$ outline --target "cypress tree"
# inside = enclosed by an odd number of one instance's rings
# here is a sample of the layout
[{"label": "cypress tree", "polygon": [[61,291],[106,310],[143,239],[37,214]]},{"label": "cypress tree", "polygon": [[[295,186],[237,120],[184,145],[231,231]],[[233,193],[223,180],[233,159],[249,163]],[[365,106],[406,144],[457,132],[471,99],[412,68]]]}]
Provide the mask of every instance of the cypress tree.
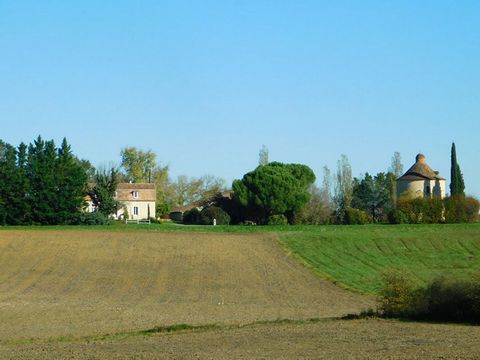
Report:
[{"label": "cypress tree", "polygon": [[465,196],[465,187],[462,173],[458,164],[456,156],[456,150],[455,143],[452,143],[451,152],[451,175],[450,192],[451,196],[455,196],[460,195]]}]

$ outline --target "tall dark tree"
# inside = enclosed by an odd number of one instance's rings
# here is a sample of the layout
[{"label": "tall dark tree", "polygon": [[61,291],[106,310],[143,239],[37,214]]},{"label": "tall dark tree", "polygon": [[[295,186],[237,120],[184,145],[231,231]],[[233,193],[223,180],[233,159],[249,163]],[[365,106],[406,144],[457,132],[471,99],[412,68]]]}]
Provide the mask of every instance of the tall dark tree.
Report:
[{"label": "tall dark tree", "polygon": [[27,224],[31,223],[31,207],[29,199],[30,193],[30,184],[27,175],[27,154],[28,148],[26,144],[22,142],[17,149],[17,159],[18,175],[17,192],[18,190],[17,216],[18,222],[17,220],[16,224]]},{"label": "tall dark tree", "polygon": [[83,208],[85,198],[87,178],[87,174],[83,165],[72,153],[71,148],[66,139],[64,138],[58,151],[55,169],[56,197],[55,209],[56,215],[56,222],[62,224],[70,222],[79,210]]},{"label": "tall dark tree", "polygon": [[53,140],[45,141],[39,136],[28,148],[27,175],[30,185],[30,192],[29,197],[32,214],[32,222],[38,224],[57,224],[56,215],[57,189],[55,167],[56,169],[56,161],[57,157],[55,145]]},{"label": "tall dark tree", "polygon": [[455,143],[452,143],[451,152],[451,175],[450,192],[451,196],[455,196],[460,195],[465,196],[465,187],[462,173],[456,157],[456,150]]},{"label": "tall dark tree", "polygon": [[0,197],[1,201],[0,218],[0,224],[14,224],[21,223],[21,217],[18,210],[20,209],[23,198],[19,192],[19,184],[21,183],[20,174],[17,167],[17,153],[15,148],[11,145],[0,141]]}]

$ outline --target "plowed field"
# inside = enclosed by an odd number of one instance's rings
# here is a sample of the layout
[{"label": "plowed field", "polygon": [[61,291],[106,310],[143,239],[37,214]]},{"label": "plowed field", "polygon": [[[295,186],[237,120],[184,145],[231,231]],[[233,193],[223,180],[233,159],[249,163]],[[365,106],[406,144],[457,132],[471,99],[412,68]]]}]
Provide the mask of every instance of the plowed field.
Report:
[{"label": "plowed field", "polygon": [[359,311],[373,305],[373,299],[344,290],[314,276],[310,271],[291,259],[272,236],[263,234],[225,234],[83,231],[65,230],[61,231],[7,230],[0,232],[0,344],[12,343],[23,339],[72,338],[146,329],[156,326],[184,323],[193,324],[241,324],[261,320],[273,320],[279,318],[301,319],[339,316]]},{"label": "plowed field", "polygon": [[132,336],[102,339],[85,339],[74,341],[32,342],[21,344],[0,344],[0,354],[2,358],[29,359],[214,359],[383,359],[478,359],[480,351],[480,327],[457,325],[406,323],[397,321],[375,320],[357,320],[351,321],[327,320],[316,323],[296,324],[262,324],[240,328],[224,328],[201,331],[191,331],[145,336]]}]

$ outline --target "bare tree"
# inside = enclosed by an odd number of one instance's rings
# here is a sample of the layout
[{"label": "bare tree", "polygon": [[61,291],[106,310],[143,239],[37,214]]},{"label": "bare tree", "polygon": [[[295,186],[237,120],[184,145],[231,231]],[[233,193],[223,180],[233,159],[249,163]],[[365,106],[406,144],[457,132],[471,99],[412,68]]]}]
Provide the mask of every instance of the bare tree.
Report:
[{"label": "bare tree", "polygon": [[397,188],[396,179],[402,176],[403,172],[403,165],[401,161],[401,156],[399,152],[394,152],[391,161],[391,165],[388,171],[387,178],[389,182],[390,198],[393,204],[395,205],[397,201]]},{"label": "bare tree", "polygon": [[323,176],[322,185],[320,189],[320,195],[324,203],[327,203],[331,205],[332,201],[332,194],[331,183],[332,177],[330,169],[326,166],[324,166],[323,169]]},{"label": "bare tree", "polygon": [[392,157],[391,161],[391,165],[388,171],[394,174],[396,178],[399,178],[403,173],[403,165],[401,161],[401,156],[399,152],[394,152],[394,154]]},{"label": "bare tree", "polygon": [[269,162],[269,152],[268,148],[264,145],[262,145],[262,147],[259,152],[259,165],[267,165]]},{"label": "bare tree", "polygon": [[337,172],[336,176],[334,201],[335,203],[337,214],[341,214],[344,210],[349,208],[351,204],[352,200],[353,192],[353,187],[352,170],[346,155],[342,154],[337,164]]}]

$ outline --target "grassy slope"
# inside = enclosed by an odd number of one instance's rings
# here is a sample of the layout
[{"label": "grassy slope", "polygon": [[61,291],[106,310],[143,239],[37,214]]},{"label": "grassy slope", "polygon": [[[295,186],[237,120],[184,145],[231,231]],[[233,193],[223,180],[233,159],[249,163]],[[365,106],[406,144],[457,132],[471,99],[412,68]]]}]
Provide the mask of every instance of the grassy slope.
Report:
[{"label": "grassy slope", "polygon": [[300,232],[279,234],[282,242],[297,255],[321,274],[346,286],[367,293],[375,293],[382,285],[382,276],[386,271],[397,270],[412,276],[420,284],[434,276],[443,274],[461,277],[480,273],[480,224],[469,224],[467,225],[432,225],[410,226],[369,226],[347,227],[321,227]]}]

